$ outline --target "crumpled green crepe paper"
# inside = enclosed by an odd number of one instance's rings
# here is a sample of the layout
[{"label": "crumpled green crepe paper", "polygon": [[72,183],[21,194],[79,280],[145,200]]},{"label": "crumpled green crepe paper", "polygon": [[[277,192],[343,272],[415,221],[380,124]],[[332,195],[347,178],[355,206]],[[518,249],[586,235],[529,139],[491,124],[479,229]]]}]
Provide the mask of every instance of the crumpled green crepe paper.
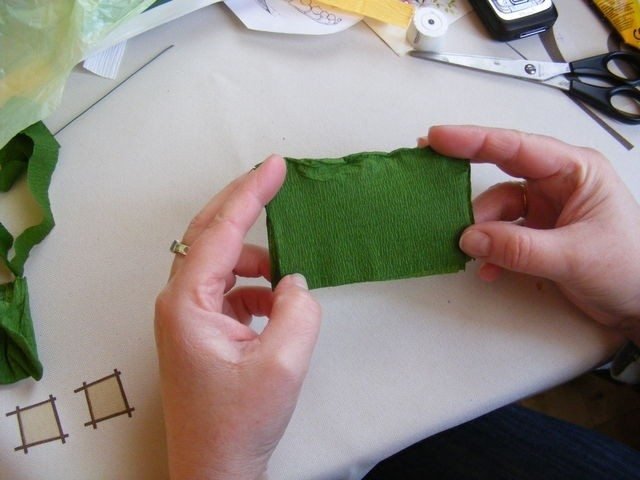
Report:
[{"label": "crumpled green crepe paper", "polygon": [[18,277],[11,283],[0,285],[0,384],[9,384],[30,376],[37,380],[42,379],[43,369],[38,357],[36,342],[30,313],[27,283],[25,277]]},{"label": "crumpled green crepe paper", "polygon": [[311,289],[367,281],[377,281],[455,272],[463,269],[470,258],[459,249],[458,242],[463,230],[473,223],[469,162],[439,155],[430,148],[402,148],[389,153],[367,152],[334,159],[287,159],[287,175],[283,186],[276,196],[266,207],[268,236],[273,286],[286,274],[300,273],[305,276]]},{"label": "crumpled green crepe paper", "polygon": [[[0,286],[0,384],[12,383],[30,376],[38,381],[42,376],[43,369],[38,357],[35,338],[30,312],[27,282],[23,275],[24,265],[32,248],[46,237],[54,225],[48,194],[51,178],[58,159],[59,144],[42,123],[37,123],[22,131],[0,150],[0,191],[7,192],[26,170],[28,188],[42,212],[42,219],[39,224],[26,228],[15,240],[9,231],[0,222],[0,259],[16,277],[14,281]],[[8,257],[13,246],[13,258]]]},{"label": "crumpled green crepe paper", "polygon": [[154,0],[20,0],[16,1],[0,1],[0,147],[4,146],[14,135],[33,123],[46,118],[59,104],[67,77],[74,66],[83,59],[85,54],[116,27],[152,4]]}]

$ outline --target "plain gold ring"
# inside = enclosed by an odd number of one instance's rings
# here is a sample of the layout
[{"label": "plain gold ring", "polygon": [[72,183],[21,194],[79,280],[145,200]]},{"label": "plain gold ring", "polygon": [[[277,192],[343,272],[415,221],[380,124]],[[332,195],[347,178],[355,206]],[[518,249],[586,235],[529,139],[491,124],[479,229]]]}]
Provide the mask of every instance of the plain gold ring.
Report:
[{"label": "plain gold ring", "polygon": [[522,204],[522,209],[523,213],[521,217],[526,218],[528,214],[528,209],[529,205],[528,202],[527,185],[526,181],[524,182],[520,182],[519,184],[521,188]]}]

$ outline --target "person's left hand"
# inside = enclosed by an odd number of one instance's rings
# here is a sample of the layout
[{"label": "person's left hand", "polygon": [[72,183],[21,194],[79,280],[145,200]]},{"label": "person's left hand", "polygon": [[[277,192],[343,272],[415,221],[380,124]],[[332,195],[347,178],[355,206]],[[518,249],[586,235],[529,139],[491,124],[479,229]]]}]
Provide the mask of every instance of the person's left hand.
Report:
[{"label": "person's left hand", "polygon": [[[247,231],[256,220],[265,204],[271,200],[284,181],[286,166],[282,158],[272,155],[258,168],[237,179],[212,199],[192,221],[182,241],[191,247],[186,256],[176,255],[169,282],[157,298],[155,325],[171,479],[257,479],[266,471],[267,462],[283,434],[293,412],[318,334],[320,323],[320,307],[308,292],[304,277],[296,274],[283,278],[274,290],[264,287],[235,287],[236,276],[269,278],[269,258],[266,249],[242,243]],[[261,335],[248,327],[253,315],[270,317]]]}]

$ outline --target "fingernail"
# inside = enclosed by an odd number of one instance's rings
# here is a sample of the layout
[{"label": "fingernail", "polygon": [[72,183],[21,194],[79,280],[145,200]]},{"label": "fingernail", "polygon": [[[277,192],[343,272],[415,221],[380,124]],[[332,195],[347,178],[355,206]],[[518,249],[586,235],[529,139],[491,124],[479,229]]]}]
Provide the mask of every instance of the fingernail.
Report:
[{"label": "fingernail", "polygon": [[423,136],[425,137],[418,137],[417,142],[417,146],[420,148],[424,148],[429,146],[429,143],[428,136]]},{"label": "fingernail", "polygon": [[265,164],[270,162],[274,157],[276,158],[280,158],[280,156],[276,154],[271,154],[263,161],[255,165],[251,170],[252,171],[254,171],[260,168]]},{"label": "fingernail", "polygon": [[308,285],[306,280],[304,276],[300,274],[296,273],[290,275],[291,279],[292,282],[297,286],[306,290],[308,289]]},{"label": "fingernail", "polygon": [[491,247],[491,238],[486,234],[476,230],[472,230],[464,233],[460,239],[459,246],[464,252],[473,257],[485,257],[489,255]]}]

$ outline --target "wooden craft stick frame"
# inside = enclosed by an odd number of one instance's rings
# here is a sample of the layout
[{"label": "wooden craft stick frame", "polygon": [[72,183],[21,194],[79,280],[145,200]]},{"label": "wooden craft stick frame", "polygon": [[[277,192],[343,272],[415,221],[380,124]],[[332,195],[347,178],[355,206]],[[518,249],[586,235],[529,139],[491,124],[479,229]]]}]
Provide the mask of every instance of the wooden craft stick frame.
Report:
[{"label": "wooden craft stick frame", "polygon": [[[130,417],[132,417],[132,412],[136,409],[129,405],[120,377],[121,373],[118,369],[114,369],[114,373],[112,374],[89,383],[83,382],[82,386],[74,390],[74,393],[78,393],[84,391],[91,419],[89,422],[85,422],[84,425],[87,426],[91,425],[95,430],[98,423],[118,416],[126,414]],[[114,378],[115,377],[125,408],[102,417],[96,417],[89,392],[90,388],[96,385]]]},{"label": "wooden craft stick frame", "polygon": [[[22,445],[14,448],[15,451],[23,450],[26,455],[28,453],[28,449],[34,446],[58,440],[65,444],[68,435],[63,432],[58,413],[55,405],[56,397],[49,395],[49,399],[23,408],[16,406],[16,410],[6,414],[6,416],[16,415],[18,423]],[[59,434],[56,436],[39,440],[29,443],[26,437],[25,426],[23,422],[22,413],[45,405],[50,403]]]}]

